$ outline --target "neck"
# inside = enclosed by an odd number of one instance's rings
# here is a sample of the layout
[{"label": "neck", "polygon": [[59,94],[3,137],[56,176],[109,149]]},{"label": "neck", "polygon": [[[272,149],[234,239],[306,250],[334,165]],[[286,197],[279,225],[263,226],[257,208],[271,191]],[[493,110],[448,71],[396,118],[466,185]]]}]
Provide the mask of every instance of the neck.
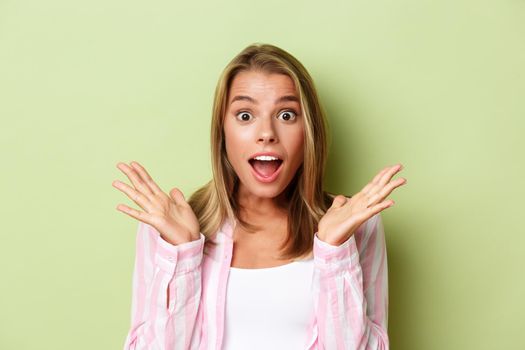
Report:
[{"label": "neck", "polygon": [[241,189],[237,193],[237,200],[240,210],[240,215],[242,219],[253,224],[257,225],[261,224],[267,226],[267,224],[273,222],[278,219],[282,219],[287,218],[288,213],[286,200],[284,192],[278,196],[273,198],[264,197],[260,197],[251,193],[247,193]]}]

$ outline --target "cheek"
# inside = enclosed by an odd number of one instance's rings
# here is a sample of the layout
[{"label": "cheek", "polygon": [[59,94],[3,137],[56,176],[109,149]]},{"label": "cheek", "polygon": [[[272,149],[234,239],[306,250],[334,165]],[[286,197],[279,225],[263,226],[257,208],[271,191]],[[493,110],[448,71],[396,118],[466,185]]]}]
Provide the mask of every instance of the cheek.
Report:
[{"label": "cheek", "polygon": [[302,150],[304,145],[304,137],[305,139],[304,133],[304,129],[302,128],[296,132],[295,139],[295,143],[296,147]]},{"label": "cheek", "polygon": [[225,145],[226,151],[228,158],[232,164],[236,163],[238,158],[242,158],[242,152],[244,148],[243,146],[243,141],[241,135],[238,134],[235,129],[227,126],[225,126],[224,131]]},{"label": "cheek", "polygon": [[231,132],[227,124],[225,124],[223,128],[224,145],[226,153],[228,159],[231,159],[231,148],[232,150],[231,142],[232,138],[231,137]]},{"label": "cheek", "polygon": [[290,142],[290,148],[289,148],[292,152],[293,156],[295,159],[297,164],[299,164],[303,161],[304,155],[304,136],[302,131],[295,133],[295,135],[289,140]]}]

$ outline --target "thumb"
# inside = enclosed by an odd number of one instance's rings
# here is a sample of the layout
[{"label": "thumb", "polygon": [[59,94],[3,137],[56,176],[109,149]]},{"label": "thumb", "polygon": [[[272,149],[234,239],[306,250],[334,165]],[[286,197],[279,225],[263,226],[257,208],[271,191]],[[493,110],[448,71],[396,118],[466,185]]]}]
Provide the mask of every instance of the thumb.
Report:
[{"label": "thumb", "polygon": [[186,201],[183,193],[177,188],[173,188],[170,192],[170,197],[174,200],[176,204],[183,205]]},{"label": "thumb", "polygon": [[332,208],[338,208],[342,206],[347,202],[347,198],[345,196],[341,195],[337,195],[334,199],[332,204],[331,207]]}]

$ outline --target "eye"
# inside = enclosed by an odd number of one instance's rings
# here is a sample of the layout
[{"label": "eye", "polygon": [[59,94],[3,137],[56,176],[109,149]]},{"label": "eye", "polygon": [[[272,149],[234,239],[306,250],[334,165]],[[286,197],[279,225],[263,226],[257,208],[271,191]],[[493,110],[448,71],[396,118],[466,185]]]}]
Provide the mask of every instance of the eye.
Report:
[{"label": "eye", "polygon": [[240,111],[240,112],[236,114],[236,118],[242,121],[249,121],[251,114],[245,111]]},{"label": "eye", "polygon": [[297,116],[296,112],[292,110],[285,110],[279,115],[283,116],[283,119],[287,121],[289,121],[294,120]]}]

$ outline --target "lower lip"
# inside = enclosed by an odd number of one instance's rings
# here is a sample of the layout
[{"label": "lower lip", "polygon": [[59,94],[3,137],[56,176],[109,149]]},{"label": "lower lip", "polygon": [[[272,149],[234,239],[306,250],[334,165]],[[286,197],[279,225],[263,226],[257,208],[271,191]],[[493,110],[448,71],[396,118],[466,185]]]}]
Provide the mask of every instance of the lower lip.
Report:
[{"label": "lower lip", "polygon": [[276,180],[283,167],[284,162],[281,162],[281,163],[278,169],[271,175],[267,177],[262,176],[261,174],[257,173],[251,164],[249,164],[250,167],[252,171],[252,173],[257,180],[264,183],[270,183]]}]

